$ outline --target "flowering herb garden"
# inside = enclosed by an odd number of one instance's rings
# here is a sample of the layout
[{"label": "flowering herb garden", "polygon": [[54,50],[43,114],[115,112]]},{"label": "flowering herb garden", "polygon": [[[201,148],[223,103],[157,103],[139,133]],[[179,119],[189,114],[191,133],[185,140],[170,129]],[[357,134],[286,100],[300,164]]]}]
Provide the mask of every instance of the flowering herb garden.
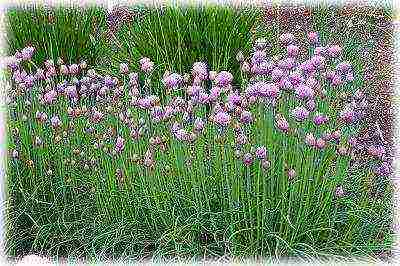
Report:
[{"label": "flowering herb garden", "polygon": [[[87,258],[169,258],[176,257],[213,258],[222,256],[245,258],[299,258],[368,256],[391,249],[390,218],[390,211],[370,200],[368,192],[353,193],[346,189],[350,181],[354,187],[363,187],[372,179],[390,175],[391,169],[384,146],[372,144],[362,148],[369,165],[355,172],[348,169],[361,148],[357,137],[362,128],[369,104],[369,91],[364,85],[359,68],[337,40],[325,38],[318,31],[278,33],[273,39],[268,36],[253,38],[250,24],[247,39],[236,36],[243,45],[250,43],[251,47],[226,48],[225,54],[208,54],[213,62],[185,55],[185,49],[177,52],[181,63],[191,64],[175,66],[170,62],[163,62],[163,53],[156,51],[146,53],[134,52],[139,58],[117,58],[118,72],[92,65],[79,54],[68,60],[50,55],[42,60],[32,60],[39,51],[31,44],[15,51],[9,58],[6,71],[9,76],[8,105],[8,158],[7,181],[8,192],[7,251],[12,256],[34,252],[54,257]],[[390,196],[391,185],[387,184],[383,191]],[[218,66],[219,56],[226,61]]]}]

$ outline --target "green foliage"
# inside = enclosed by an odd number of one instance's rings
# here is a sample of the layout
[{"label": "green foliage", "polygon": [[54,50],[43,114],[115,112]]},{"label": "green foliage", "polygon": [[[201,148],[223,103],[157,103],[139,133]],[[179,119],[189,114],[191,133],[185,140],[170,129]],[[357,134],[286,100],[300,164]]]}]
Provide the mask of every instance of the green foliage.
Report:
[{"label": "green foliage", "polygon": [[89,6],[84,8],[80,7],[56,7],[52,8],[41,6],[27,6],[25,7],[13,7],[7,10],[6,18],[7,16],[8,33],[7,35],[8,53],[13,54],[17,51],[30,44],[37,49],[33,59],[37,63],[41,64],[47,59],[52,59],[56,61],[58,57],[63,58],[68,63],[82,59],[87,60],[89,64],[93,65],[101,54],[104,53],[103,47],[99,45],[100,35],[105,29],[106,23],[106,12],[104,8],[95,6],[93,7]]}]

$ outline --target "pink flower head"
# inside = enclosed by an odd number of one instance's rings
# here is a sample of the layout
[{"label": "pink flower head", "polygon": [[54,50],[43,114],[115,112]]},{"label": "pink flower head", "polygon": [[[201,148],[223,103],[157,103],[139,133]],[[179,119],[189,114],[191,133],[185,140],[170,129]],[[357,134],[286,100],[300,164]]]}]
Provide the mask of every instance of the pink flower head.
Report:
[{"label": "pink flower head", "polygon": [[310,101],[309,99],[306,103],[306,107],[310,112],[311,110],[311,112],[315,110],[316,106],[316,104],[314,100],[312,98]]},{"label": "pink flower head", "polygon": [[279,87],[273,83],[269,83],[261,81],[255,84],[256,94],[257,95],[252,95],[250,96],[255,96],[271,98],[275,98],[279,96],[280,90],[279,92]]},{"label": "pink flower head", "polygon": [[263,50],[258,50],[254,52],[251,58],[251,63],[254,64],[259,64],[264,61],[265,61],[267,55],[265,51]]},{"label": "pink flower head", "polygon": [[284,71],[281,69],[277,67],[276,67],[272,70],[271,77],[272,81],[276,82],[280,80],[283,76],[284,75]]},{"label": "pink flower head", "polygon": [[287,46],[287,53],[288,57],[296,57],[300,54],[299,53],[300,50],[298,46],[290,44],[290,45]]},{"label": "pink flower head", "polygon": [[241,113],[240,121],[244,124],[250,124],[253,120],[252,113],[248,111],[247,112],[246,110]]},{"label": "pink flower head", "polygon": [[296,120],[300,122],[306,120],[308,117],[310,113],[307,109],[301,106],[297,106],[299,107],[294,108],[291,113],[292,115]]},{"label": "pink flower head", "polygon": [[328,117],[322,114],[318,113],[314,116],[314,117],[313,121],[315,125],[319,126],[325,124],[327,121],[328,123]]},{"label": "pink flower head", "polygon": [[289,179],[293,179],[296,175],[296,171],[293,169],[289,169],[287,173]]},{"label": "pink flower head", "polygon": [[53,128],[57,128],[61,126],[62,122],[61,124],[61,121],[58,116],[53,116],[50,121]]},{"label": "pink flower head", "polygon": [[153,71],[154,65],[154,64],[149,58],[145,57],[141,59],[140,59],[139,63],[140,63],[141,70],[146,73],[149,73]]},{"label": "pink flower head", "polygon": [[355,121],[356,117],[355,113],[351,108],[347,107],[341,111],[339,115],[340,119],[344,122],[348,124],[353,123]]},{"label": "pink flower head", "polygon": [[289,76],[289,78],[292,84],[295,86],[303,82],[304,82],[304,78],[302,76],[299,72],[292,72]]},{"label": "pink flower head", "polygon": [[98,123],[102,120],[104,115],[102,115],[104,114],[98,111],[96,109],[93,113],[92,118],[93,122]]},{"label": "pink flower head", "polygon": [[279,37],[279,41],[285,44],[293,43],[295,40],[295,38],[293,34],[289,33],[285,33],[283,34]]},{"label": "pink flower head", "polygon": [[61,65],[60,68],[60,73],[64,75],[68,75],[69,74],[69,70],[67,66],[65,65]]},{"label": "pink flower head", "polygon": [[290,81],[288,77],[284,77],[279,81],[279,85],[280,89],[285,90],[291,90],[293,89],[293,85]]},{"label": "pink flower head", "polygon": [[229,125],[231,119],[230,115],[222,111],[220,111],[214,115],[214,122],[219,125],[225,127]]},{"label": "pink flower head", "polygon": [[319,41],[319,34],[316,32],[308,32],[307,36],[309,41],[310,41],[311,44],[317,44]]},{"label": "pink flower head", "polygon": [[341,84],[342,84],[342,80],[340,75],[335,74],[332,78],[331,82],[333,86],[337,86]]},{"label": "pink flower head", "polygon": [[368,147],[367,151],[369,155],[373,156],[377,158],[381,158],[386,154],[386,150],[385,150],[384,146],[380,145],[375,145]]},{"label": "pink flower head", "polygon": [[321,46],[317,47],[316,47],[314,51],[314,55],[324,55],[326,52],[326,48]]},{"label": "pink flower head", "polygon": [[315,146],[316,144],[316,140],[313,134],[312,133],[308,133],[307,135],[306,133],[305,139],[305,143],[309,146]]},{"label": "pink flower head", "polygon": [[314,56],[310,58],[310,62],[318,69],[322,69],[325,65],[325,58],[323,56],[319,55],[314,55]]},{"label": "pink flower head", "polygon": [[207,80],[208,76],[207,64],[204,62],[195,62],[192,67],[192,74],[193,76],[198,78],[201,80]]},{"label": "pink flower head", "polygon": [[289,128],[289,124],[286,119],[282,116],[280,116],[276,121],[276,125],[278,129],[286,133],[288,132]]},{"label": "pink flower head", "polygon": [[24,48],[21,51],[21,56],[22,60],[26,61],[31,59],[35,50],[35,48],[31,46],[28,46]]},{"label": "pink flower head", "polygon": [[247,153],[245,154],[244,154],[243,158],[243,162],[246,166],[250,166],[253,162],[253,157],[251,153]]},{"label": "pink flower head", "polygon": [[230,73],[226,71],[221,71],[216,77],[214,81],[216,82],[214,83],[220,87],[225,87],[231,84],[231,83],[233,79],[233,75]]},{"label": "pink flower head", "polygon": [[239,105],[241,104],[241,100],[242,100],[240,95],[236,92],[232,92],[228,95],[227,99],[228,103],[232,104],[233,105]]},{"label": "pink flower head", "polygon": [[345,194],[342,186],[338,186],[335,190],[335,196],[339,198],[344,196],[344,194]]},{"label": "pink flower head", "polygon": [[76,86],[68,86],[65,91],[66,95],[70,98],[77,98],[78,96],[76,88]]},{"label": "pink flower head", "polygon": [[329,55],[330,56],[334,58],[338,57],[340,56],[342,52],[342,48],[338,45],[333,45],[327,48],[329,49],[327,50]]},{"label": "pink flower head", "polygon": [[314,90],[309,86],[303,84],[299,84],[295,89],[295,93],[298,98],[303,100],[304,99],[308,98],[309,99],[314,97]]},{"label": "pink flower head", "polygon": [[176,88],[181,85],[183,81],[183,77],[179,74],[175,73],[171,73],[173,74],[168,75],[163,79],[164,85],[168,88]]},{"label": "pink flower head", "polygon": [[183,141],[187,140],[188,134],[188,132],[184,129],[181,128],[177,130],[174,135],[175,135],[175,136],[178,140]]},{"label": "pink flower head", "polygon": [[348,72],[346,75],[346,81],[350,82],[354,81],[354,74],[352,72]]},{"label": "pink flower head", "polygon": [[260,146],[259,148],[258,146],[255,152],[257,158],[261,160],[266,159],[267,155],[267,150],[265,146]]},{"label": "pink flower head", "polygon": [[115,151],[118,153],[122,152],[124,150],[125,144],[125,139],[119,136],[118,135],[115,146]]},{"label": "pink flower head", "polygon": [[325,148],[326,144],[325,140],[321,138],[318,138],[316,141],[316,146],[318,149],[322,149]]},{"label": "pink flower head", "polygon": [[44,94],[43,99],[44,103],[47,104],[51,104],[55,101],[57,96],[57,92],[53,89],[49,91]]},{"label": "pink flower head", "polygon": [[336,65],[336,69],[338,72],[345,73],[351,70],[352,67],[350,63],[346,61],[342,61],[344,62],[341,62]]},{"label": "pink flower head", "polygon": [[221,92],[221,88],[216,86],[213,86],[210,91],[209,97],[209,101],[213,102],[217,100],[220,96]]},{"label": "pink flower head", "polygon": [[79,66],[76,64],[71,64],[69,67],[69,73],[73,74],[74,75],[78,74],[79,72]]},{"label": "pink flower head", "polygon": [[120,63],[119,68],[119,70],[121,74],[125,74],[129,73],[129,67],[127,63]]},{"label": "pink flower head", "polygon": [[194,123],[194,129],[196,132],[200,132],[204,129],[204,125],[205,125],[203,121],[200,117],[197,117]]}]

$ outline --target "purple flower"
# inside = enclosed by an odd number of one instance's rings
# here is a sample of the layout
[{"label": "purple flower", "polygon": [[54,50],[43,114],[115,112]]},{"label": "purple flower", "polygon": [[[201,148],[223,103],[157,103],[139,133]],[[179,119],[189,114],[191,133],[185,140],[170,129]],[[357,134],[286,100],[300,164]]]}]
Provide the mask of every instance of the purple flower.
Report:
[{"label": "purple flower", "polygon": [[293,109],[291,113],[297,121],[301,122],[307,119],[310,113],[307,109],[301,106],[299,106],[294,109]]},{"label": "purple flower", "polygon": [[255,152],[257,158],[261,160],[266,159],[267,155],[267,150],[265,146],[260,146],[259,148],[258,146]]},{"label": "purple flower", "polygon": [[77,91],[75,86],[68,86],[65,91],[67,96],[70,98],[77,98],[78,96]]},{"label": "purple flower", "polygon": [[276,124],[277,128],[286,133],[288,132],[289,128],[289,124],[286,119],[282,116],[279,116],[276,121]]},{"label": "purple flower", "polygon": [[375,168],[375,172],[377,175],[384,176],[388,176],[392,173],[392,169],[390,168],[392,168],[389,163],[385,161],[386,162],[381,162],[383,163],[379,166]]},{"label": "purple flower", "polygon": [[201,86],[193,85],[194,86],[189,86],[187,89],[187,94],[190,96],[198,96],[201,91],[202,93],[203,89]]},{"label": "purple flower", "polygon": [[220,111],[214,115],[214,119],[213,119],[215,123],[221,126],[225,127],[229,125],[231,117],[230,116],[230,115],[225,112],[221,111]]},{"label": "purple flower", "polygon": [[44,103],[47,104],[51,104],[55,101],[57,96],[57,92],[53,89],[49,91],[44,94],[43,99]]},{"label": "purple flower", "polygon": [[71,64],[69,67],[69,73],[73,74],[74,75],[78,74],[79,72],[79,66],[76,64]]},{"label": "purple flower", "polygon": [[284,75],[284,71],[281,69],[277,67],[276,67],[272,70],[271,77],[272,81],[276,82],[280,80],[283,76]]},{"label": "purple flower", "polygon": [[331,82],[331,83],[333,86],[337,86],[341,84],[342,82],[341,76],[336,74],[334,75],[333,76]]},{"label": "purple flower", "polygon": [[178,140],[183,141],[185,141],[187,139],[188,133],[185,129],[178,129],[175,134],[175,136]]},{"label": "purple flower", "polygon": [[309,146],[315,146],[316,144],[316,140],[313,134],[312,133],[308,133],[307,135],[306,133],[305,139],[305,143]]},{"label": "purple flower", "polygon": [[280,89],[285,90],[291,90],[293,89],[293,85],[290,81],[288,77],[286,77],[282,78],[279,82],[279,85]]},{"label": "purple flower", "polygon": [[318,138],[316,141],[316,146],[318,149],[322,149],[325,148],[326,144],[325,140],[321,138]]},{"label": "purple flower", "polygon": [[316,32],[310,32],[307,34],[308,40],[309,40],[311,44],[317,44],[319,41],[319,34]]},{"label": "purple flower", "polygon": [[238,105],[238,107],[241,103],[241,99],[242,100],[240,95],[236,92],[231,92],[233,93],[230,93],[227,97],[228,104],[229,103],[233,105]]},{"label": "purple flower", "polygon": [[335,196],[339,198],[344,196],[344,194],[345,194],[342,186],[338,186],[335,190]]},{"label": "purple flower", "polygon": [[285,33],[283,34],[279,37],[279,41],[285,44],[288,44],[294,42],[295,39],[293,34],[289,33]]},{"label": "purple flower", "polygon": [[248,111],[243,111],[241,114],[240,121],[245,124],[248,124],[252,122],[253,120],[252,113]]},{"label": "purple flower", "polygon": [[348,72],[346,75],[346,81],[350,82],[354,80],[354,74],[352,72]]},{"label": "purple flower", "polygon": [[324,47],[318,46],[320,47],[316,47],[314,51],[314,55],[324,55],[326,51],[326,48]]},{"label": "purple flower", "polygon": [[243,162],[246,166],[250,166],[253,162],[253,155],[252,157],[251,153],[248,153],[244,154],[243,158]]},{"label": "purple flower", "polygon": [[350,68],[352,67],[350,63],[346,61],[345,61],[338,63],[336,67],[336,71],[344,73],[345,73],[352,69]]},{"label": "purple flower", "polygon": [[120,63],[119,69],[120,73],[125,74],[129,73],[129,67],[127,63]]},{"label": "purple flower", "polygon": [[271,98],[275,98],[279,96],[280,91],[278,86],[272,83],[269,83],[261,81],[254,84],[254,87],[256,95],[250,95],[253,96],[266,97]]},{"label": "purple flower", "polygon": [[149,58],[145,57],[141,59],[140,58],[139,64],[140,62],[140,67],[143,72],[148,73],[152,72],[153,68],[154,68],[154,64]]},{"label": "purple flower", "polygon": [[225,87],[231,84],[231,83],[233,79],[233,75],[230,73],[226,71],[221,71],[216,77],[214,81],[215,81],[216,85],[218,85],[220,87]]},{"label": "purple flower", "polygon": [[154,106],[151,110],[151,116],[154,121],[157,122],[161,121],[164,115],[163,109],[159,106]]},{"label": "purple flower", "polygon": [[21,50],[21,54],[22,60],[26,61],[31,59],[35,50],[35,48],[31,46],[28,46],[26,47]]},{"label": "purple flower", "polygon": [[210,91],[209,97],[209,101],[213,102],[217,100],[219,97],[221,93],[221,88],[216,86],[213,86]]},{"label": "purple flower", "polygon": [[124,150],[125,144],[125,139],[119,136],[118,135],[115,146],[115,151],[118,153],[122,152]]},{"label": "purple flower", "polygon": [[180,74],[174,73],[171,74],[165,77],[163,81],[165,86],[169,88],[175,88],[179,86],[180,86],[183,81],[183,77]]},{"label": "purple flower", "polygon": [[300,50],[298,46],[294,45],[290,44],[292,45],[288,45],[287,48],[287,55],[290,57],[296,57],[300,54],[299,53]]},{"label": "purple flower", "polygon": [[289,180],[293,179],[296,175],[296,171],[293,169],[289,169],[287,173]]},{"label": "purple flower", "polygon": [[327,48],[329,49],[327,50],[329,55],[330,56],[334,58],[338,57],[340,56],[342,52],[342,48],[338,45],[333,45]]},{"label": "purple flower", "polygon": [[100,112],[96,110],[93,113],[92,118],[93,122],[98,123],[102,120],[103,116],[104,116],[103,113]]},{"label": "purple flower", "polygon": [[304,99],[308,98],[309,99],[314,97],[314,90],[310,87],[306,85],[302,84],[298,84],[295,89],[295,93],[298,98],[303,100]]},{"label": "purple flower", "polygon": [[61,126],[62,122],[61,124],[61,121],[58,116],[53,116],[50,121],[53,128],[57,128]]},{"label": "purple flower", "polygon": [[295,67],[296,65],[296,61],[295,59],[291,57],[287,57],[287,58],[282,59],[278,61],[277,66],[280,68],[289,70]]},{"label": "purple flower", "polygon": [[381,158],[386,154],[386,150],[384,146],[382,145],[374,145],[369,147],[368,146],[367,152],[368,150],[368,154],[377,158]]},{"label": "purple flower", "polygon": [[69,70],[67,66],[65,65],[61,65],[60,68],[60,73],[64,75],[68,75],[69,74]]},{"label": "purple flower", "polygon": [[296,72],[292,72],[289,76],[289,78],[291,82],[294,86],[298,85],[303,82],[304,82],[304,79],[300,73]]},{"label": "purple flower", "polygon": [[328,123],[328,117],[322,114],[318,113],[314,116],[314,117],[313,121],[315,125],[319,126],[326,123],[327,121]]},{"label": "purple flower", "polygon": [[251,59],[251,63],[254,64],[259,64],[264,61],[265,61],[267,55],[265,51],[261,50],[258,50],[254,52]]},{"label": "purple flower", "polygon": [[325,58],[323,56],[319,55],[315,55],[310,58],[310,63],[315,67],[318,69],[322,69],[325,65]]},{"label": "purple flower", "polygon": [[195,62],[192,67],[192,74],[193,76],[198,78],[201,80],[207,80],[208,76],[207,64],[204,62]]},{"label": "purple flower", "polygon": [[356,117],[355,111],[348,107],[344,107],[346,108],[342,110],[339,115],[340,119],[344,122],[348,124],[353,123],[355,121]]},{"label": "purple flower", "polygon": [[194,125],[194,130],[197,132],[201,132],[204,128],[204,124],[203,120],[199,117],[198,116],[195,120]]}]

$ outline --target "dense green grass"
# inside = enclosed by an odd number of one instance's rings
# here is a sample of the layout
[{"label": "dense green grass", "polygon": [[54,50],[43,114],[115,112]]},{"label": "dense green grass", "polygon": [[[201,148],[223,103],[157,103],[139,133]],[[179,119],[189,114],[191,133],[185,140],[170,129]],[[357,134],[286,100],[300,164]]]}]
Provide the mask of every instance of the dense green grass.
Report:
[{"label": "dense green grass", "polygon": [[[136,142],[128,138],[129,132],[113,115],[102,123],[94,125],[96,132],[103,133],[110,124],[118,126],[118,134],[126,137],[127,141],[124,154],[116,159],[92,147],[97,136],[88,137],[80,132],[91,123],[85,117],[75,120],[75,129],[59,142],[55,143],[55,135],[63,135],[40,125],[34,119],[35,111],[42,108],[34,98],[30,108],[21,99],[15,108],[9,108],[10,116],[18,116],[8,122],[9,149],[19,146],[21,159],[9,162],[7,180],[9,205],[7,253],[11,256],[31,251],[56,256],[85,257],[93,259],[118,258],[131,258],[140,259],[146,257],[168,258],[178,256],[202,258],[222,255],[250,257],[256,254],[267,256],[300,256],[304,259],[328,255],[345,256],[370,255],[378,251],[391,249],[392,240],[389,230],[392,212],[390,183],[382,182],[383,198],[369,197],[368,183],[376,178],[370,174],[371,164],[356,173],[347,171],[350,157],[337,158],[333,148],[320,153],[311,150],[293,136],[287,137],[273,128],[273,112],[260,105],[251,111],[259,115],[255,126],[251,127],[252,144],[266,145],[269,150],[272,166],[264,173],[256,162],[252,167],[245,167],[235,159],[231,143],[233,139],[232,131],[224,141],[213,138],[217,130],[213,125],[207,125],[207,135],[201,137],[194,147],[169,139],[170,153],[156,152],[157,164],[153,171],[135,164],[132,159],[134,154],[143,154],[148,143],[147,138]],[[145,56],[155,60],[157,69],[153,79],[162,97],[162,88],[156,79],[166,70],[188,72],[193,62],[205,60],[216,70],[231,69],[238,84],[247,82],[239,78],[238,66],[234,58],[238,50],[249,51],[252,38],[250,30],[256,13],[236,13],[228,8],[207,7],[203,9],[165,9],[161,15],[160,10],[150,9],[141,22],[123,26],[117,36],[116,50],[104,54],[110,60],[107,68],[102,66],[103,73],[116,73],[119,63],[128,60],[132,69],[136,71],[139,58]],[[344,39],[345,57],[355,65],[356,80],[351,85],[343,86],[339,90],[353,92],[364,85],[362,77],[363,67],[355,48],[362,45],[361,40],[349,37]],[[318,21],[327,16],[322,10],[315,22],[315,29],[322,32],[323,41],[338,40],[326,31],[327,25]],[[273,45],[280,33],[277,26],[265,29],[261,27],[256,36],[266,37]],[[50,115],[61,111],[65,130],[67,101],[62,100],[57,106],[44,108]],[[286,115],[295,104],[294,98],[287,94],[278,107],[279,112]],[[338,200],[333,200],[333,191],[337,184],[343,184],[350,195]],[[287,180],[285,163],[297,170],[298,177],[292,183]],[[320,103],[319,110],[336,115],[339,110]],[[45,146],[32,148],[33,136],[41,136]],[[19,128],[22,143],[16,142],[10,130],[15,127]],[[82,166],[92,159],[96,159],[96,166],[84,171]],[[69,55],[72,62],[83,57],[77,49]],[[122,169],[125,177],[122,183],[115,175],[117,168]],[[112,107],[117,111],[129,105],[124,101]],[[156,132],[167,132],[161,123],[152,129]],[[116,137],[105,142],[106,146],[112,148]],[[335,100],[341,91],[331,91],[330,96]],[[274,45],[273,53],[282,52],[280,45]],[[73,155],[76,148],[84,152],[83,156]],[[315,131],[309,122],[303,130]],[[148,119],[146,115],[134,111],[135,120],[141,115]],[[22,113],[28,116],[28,122],[21,121]],[[83,100],[80,104],[91,106],[92,102]],[[93,54],[95,63],[102,54]],[[196,114],[203,115],[208,111],[200,109]],[[336,128],[337,124],[331,123],[326,129]],[[345,133],[357,132],[360,128],[353,128]],[[33,160],[35,166],[29,167],[28,160]],[[68,40],[56,39],[62,44]],[[192,165],[185,164],[188,158]],[[74,164],[69,160],[76,157]],[[52,174],[45,173],[52,168]]]},{"label": "dense green grass", "polygon": [[48,8],[41,6],[27,6],[23,7],[15,7],[8,9],[6,17],[8,28],[7,36],[8,54],[13,54],[17,51],[30,44],[38,50],[33,59],[37,63],[42,63],[47,59],[52,59],[56,62],[60,56],[68,64],[84,59],[91,65],[95,65],[98,59],[104,52],[104,46],[100,44],[101,34],[105,29],[106,10],[100,6],[76,7],[65,8],[65,7]]},{"label": "dense green grass", "polygon": [[[115,42],[107,42],[110,48],[106,57],[108,59],[103,67],[104,71],[112,71],[117,75],[119,68],[119,63],[127,62],[133,69],[137,68],[141,57],[148,57],[155,61],[157,68],[153,77],[157,83],[166,70],[182,73],[190,73],[192,64],[198,61],[208,62],[210,68],[217,71],[224,70],[231,71],[236,77],[240,77],[239,65],[235,58],[238,51],[250,52],[252,40],[252,30],[261,13],[259,9],[248,7],[234,8],[226,6],[198,5],[182,7],[170,6],[162,7],[136,7],[137,18],[130,23],[123,24],[117,32]],[[159,90],[159,96],[163,97],[163,92]],[[155,83],[160,90],[160,84]],[[240,82],[240,78],[234,82]]]}]

